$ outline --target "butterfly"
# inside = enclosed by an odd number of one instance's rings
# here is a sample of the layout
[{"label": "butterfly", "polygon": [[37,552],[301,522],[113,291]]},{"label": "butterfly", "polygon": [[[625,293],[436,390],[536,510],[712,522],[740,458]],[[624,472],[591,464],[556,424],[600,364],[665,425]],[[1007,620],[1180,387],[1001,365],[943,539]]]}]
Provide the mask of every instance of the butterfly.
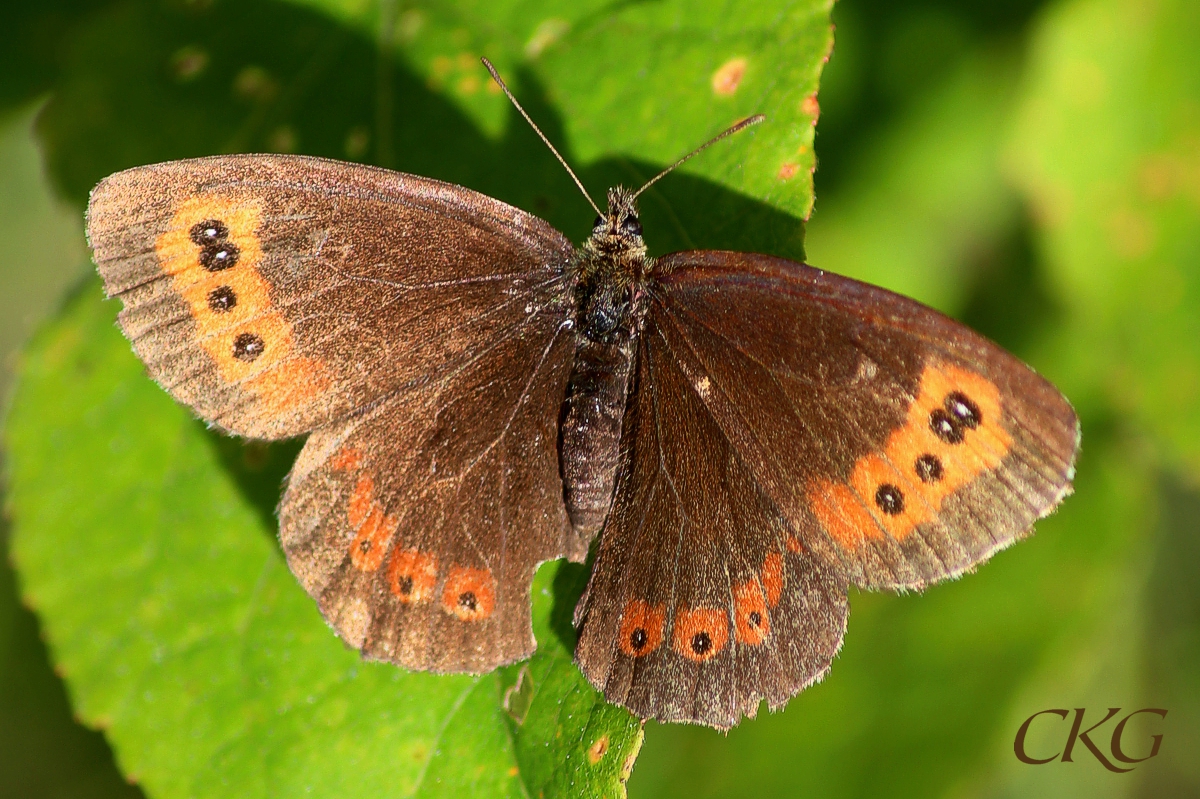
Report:
[{"label": "butterfly", "polygon": [[1020,538],[1070,491],[1079,439],[1078,419],[1063,395],[1021,361],[959,323],[900,295],[781,258],[743,252],[687,251],[651,258],[642,235],[634,192],[615,187],[579,249],[543,220],[466,188],[373,167],[302,156],[230,155],[143,166],[107,177],[91,192],[87,233],[108,296],[123,300],[120,325],[155,381],[201,418],[232,435],[271,440],[307,435],[280,503],[280,541],[292,572],[342,639],[368,657],[431,672],[485,672],[532,655],[531,582],[539,563],[594,558],[589,583],[575,610],[577,663],[593,686],[640,717],[729,728],[767,702],[772,710],[827,673],[846,633],[848,589],[914,591],[963,573]]}]

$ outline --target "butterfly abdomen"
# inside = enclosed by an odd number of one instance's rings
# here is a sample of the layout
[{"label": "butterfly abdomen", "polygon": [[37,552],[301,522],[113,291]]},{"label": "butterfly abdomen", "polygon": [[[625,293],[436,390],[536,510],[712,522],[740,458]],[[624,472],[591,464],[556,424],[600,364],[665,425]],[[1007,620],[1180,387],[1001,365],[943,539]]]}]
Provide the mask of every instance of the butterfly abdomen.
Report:
[{"label": "butterfly abdomen", "polygon": [[639,316],[632,300],[633,292],[619,281],[613,279],[611,270],[603,268],[580,280],[576,290],[575,337],[575,356],[564,402],[560,432],[560,466],[564,489],[564,499],[571,523],[582,539],[589,540],[601,528],[608,513],[615,485],[624,413],[630,386]]},{"label": "butterfly abdomen", "polygon": [[615,483],[625,405],[628,394],[635,340],[627,333],[614,342],[598,342],[581,335],[577,337],[575,361],[567,391],[560,433],[560,462],[566,507],[573,527],[582,538],[589,540],[602,526],[609,510]]}]

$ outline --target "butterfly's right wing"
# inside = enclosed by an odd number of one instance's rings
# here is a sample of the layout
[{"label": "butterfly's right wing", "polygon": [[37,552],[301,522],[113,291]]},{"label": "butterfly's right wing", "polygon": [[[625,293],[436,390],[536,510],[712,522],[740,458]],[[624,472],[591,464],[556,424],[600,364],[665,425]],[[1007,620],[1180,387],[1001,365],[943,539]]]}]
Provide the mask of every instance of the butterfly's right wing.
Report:
[{"label": "butterfly's right wing", "polygon": [[845,630],[847,584],[868,588],[917,589],[960,574],[1021,537],[1069,492],[1078,442],[1077,420],[1065,397],[1017,359],[951,319],[890,292],[778,258],[742,253],[696,251],[670,255],[658,260],[647,292],[648,309],[638,345],[637,385],[626,415],[622,470],[586,594],[576,613],[582,628],[575,658],[593,684],[640,716],[728,728],[766,699],[774,708],[826,671]]},{"label": "butterfly's right wing", "polygon": [[1017,358],[955,320],[893,292],[783,259],[744,253],[692,251],[660,258],[652,319],[728,439],[793,529],[798,543],[843,568],[852,583],[866,589],[919,589],[963,573],[1025,535],[1070,492],[1079,440],[1077,416],[1061,392]]}]

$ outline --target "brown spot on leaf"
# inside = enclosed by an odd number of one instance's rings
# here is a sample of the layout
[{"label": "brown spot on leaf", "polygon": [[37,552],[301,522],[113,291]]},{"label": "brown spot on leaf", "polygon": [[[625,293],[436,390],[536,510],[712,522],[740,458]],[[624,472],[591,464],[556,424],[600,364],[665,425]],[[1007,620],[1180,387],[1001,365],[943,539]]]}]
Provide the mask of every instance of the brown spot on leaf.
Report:
[{"label": "brown spot on leaf", "polygon": [[457,87],[458,92],[465,95],[469,95],[475,93],[480,87],[480,82],[477,76],[469,74],[462,77],[459,81]]},{"label": "brown spot on leaf", "polygon": [[1118,255],[1130,260],[1142,260],[1155,249],[1158,237],[1155,224],[1149,214],[1128,206],[1119,208],[1111,213],[1109,223],[1112,245]]},{"label": "brown spot on leaf", "polygon": [[[558,18],[551,18],[541,21],[523,48],[525,56],[530,59],[536,59],[549,47],[561,39],[570,29],[570,23],[564,19]],[[496,85],[497,92],[500,86]]]},{"label": "brown spot on leaf", "polygon": [[711,79],[712,91],[719,96],[730,96],[736,92],[745,74],[747,66],[747,59],[739,57],[731,59],[725,63],[714,72]]},{"label": "brown spot on leaf", "polygon": [[805,97],[801,103],[801,112],[812,118],[812,123],[815,124],[820,114],[820,106],[815,92]]},{"label": "brown spot on leaf", "polygon": [[609,747],[609,739],[607,735],[601,735],[588,749],[588,761],[594,766],[602,759],[607,752]]}]

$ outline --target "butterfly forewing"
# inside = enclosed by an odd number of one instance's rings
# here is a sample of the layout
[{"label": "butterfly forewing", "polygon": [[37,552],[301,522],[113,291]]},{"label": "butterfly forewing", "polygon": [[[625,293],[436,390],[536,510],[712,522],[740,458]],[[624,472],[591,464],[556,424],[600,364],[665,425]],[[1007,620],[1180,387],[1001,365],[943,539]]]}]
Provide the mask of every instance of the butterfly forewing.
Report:
[{"label": "butterfly forewing", "polygon": [[368,167],[298,156],[222,156],[141,167],[110,176],[93,191],[88,212],[88,234],[108,294],[123,299],[122,326],[155,379],[205,419],[237,434],[270,439],[298,435],[362,408],[390,392],[416,390],[511,330],[551,298],[573,251],[568,241],[545,222],[483,195],[437,181]]},{"label": "butterfly forewing", "polygon": [[690,252],[661,259],[649,319],[704,398],[706,408],[756,480],[787,519],[799,545],[840,564],[853,583],[868,588],[918,588],[964,571],[1028,531],[1034,521],[1050,512],[1069,489],[1078,439],[1075,413],[1058,391],[1017,359],[957,322],[898,295],[786,260],[742,253]]}]

